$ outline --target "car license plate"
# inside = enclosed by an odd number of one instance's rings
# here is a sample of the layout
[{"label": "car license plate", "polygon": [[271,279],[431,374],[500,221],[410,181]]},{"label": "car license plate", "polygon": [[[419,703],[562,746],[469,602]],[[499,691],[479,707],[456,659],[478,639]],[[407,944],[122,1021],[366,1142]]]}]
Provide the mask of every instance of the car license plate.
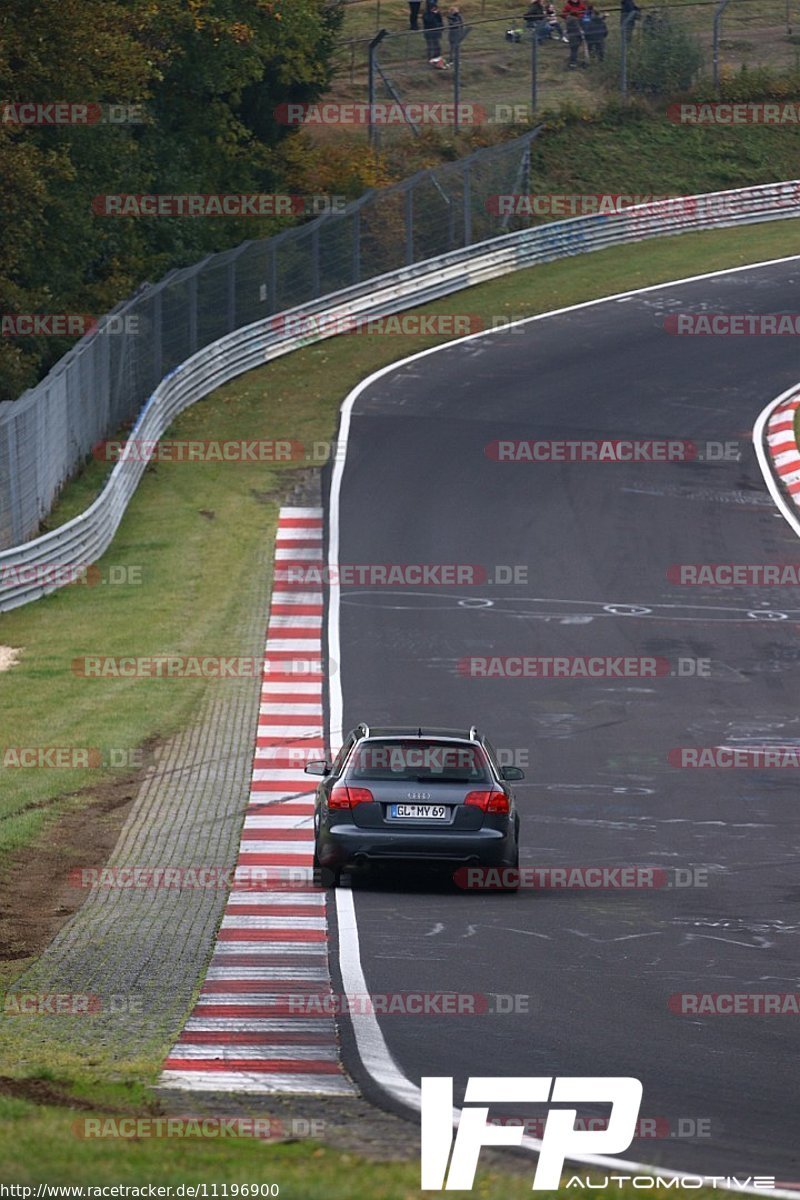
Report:
[{"label": "car license plate", "polygon": [[391,817],[398,819],[430,819],[443,820],[448,818],[448,810],[446,806],[442,805],[412,804],[392,804],[390,808]]}]

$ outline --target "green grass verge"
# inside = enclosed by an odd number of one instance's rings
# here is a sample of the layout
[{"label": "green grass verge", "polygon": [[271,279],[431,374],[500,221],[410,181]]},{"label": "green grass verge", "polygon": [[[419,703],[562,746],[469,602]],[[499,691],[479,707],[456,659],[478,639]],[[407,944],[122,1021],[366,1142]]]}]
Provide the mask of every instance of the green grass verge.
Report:
[{"label": "green grass verge", "polygon": [[639,106],[624,107],[613,103],[593,116],[556,122],[533,143],[531,192],[543,193],[621,193],[631,195],[687,195],[797,178],[800,155],[800,126],[694,127],[678,125]]},{"label": "green grass verge", "polygon": [[[354,1154],[341,1152],[313,1141],[271,1144],[250,1139],[100,1138],[81,1136],[90,1113],[71,1112],[4,1096],[0,1100],[0,1181],[29,1187],[41,1183],[100,1186],[124,1184],[169,1186],[207,1184],[207,1195],[213,1197],[212,1184],[247,1185],[276,1183],[284,1200],[409,1200],[420,1195],[418,1165],[414,1162],[372,1162]],[[522,1200],[531,1196],[532,1161],[530,1172],[511,1175],[479,1166],[473,1191],[448,1193],[464,1200]],[[668,1195],[708,1200],[719,1194],[708,1189],[670,1189]],[[574,1188],[535,1193],[544,1200],[586,1194]],[[622,1196],[630,1193],[614,1186],[602,1192]],[[585,1177],[585,1169],[577,1168],[567,1174]]]}]

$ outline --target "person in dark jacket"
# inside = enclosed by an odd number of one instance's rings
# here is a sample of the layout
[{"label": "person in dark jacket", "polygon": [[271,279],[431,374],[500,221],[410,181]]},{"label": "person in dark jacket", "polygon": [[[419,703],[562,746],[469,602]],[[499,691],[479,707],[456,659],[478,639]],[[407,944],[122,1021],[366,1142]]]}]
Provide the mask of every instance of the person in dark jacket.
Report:
[{"label": "person in dark jacket", "polygon": [[449,9],[448,16],[449,46],[450,59],[454,59],[456,52],[456,47],[460,42],[463,37],[464,31],[464,22],[458,6],[454,5]]},{"label": "person in dark jacket", "polygon": [[409,12],[410,28],[413,30],[418,30],[419,26],[419,13],[422,0],[409,0],[408,6],[409,8]]},{"label": "person in dark jacket", "polygon": [[631,41],[634,26],[639,17],[641,10],[635,0],[621,0],[620,15],[620,20],[621,26],[624,31],[627,42]]},{"label": "person in dark jacket", "polygon": [[590,59],[600,62],[604,60],[605,39],[609,36],[605,16],[590,4],[588,11],[588,21],[584,27],[584,33]]},{"label": "person in dark jacket", "polygon": [[441,58],[441,41],[444,22],[437,4],[433,3],[425,12],[423,16],[423,25],[425,32],[425,37],[428,61]]},{"label": "person in dark jacket", "polygon": [[[569,57],[566,68],[573,71],[578,65],[578,57],[579,51],[584,43],[584,37],[580,20],[575,14],[566,18],[566,35],[569,46]],[[587,67],[585,59],[580,62],[580,67]]]},{"label": "person in dark jacket", "polygon": [[535,33],[538,42],[541,43],[550,39],[550,29],[547,22],[544,6],[541,0],[533,0],[524,14],[523,19],[527,28]]}]

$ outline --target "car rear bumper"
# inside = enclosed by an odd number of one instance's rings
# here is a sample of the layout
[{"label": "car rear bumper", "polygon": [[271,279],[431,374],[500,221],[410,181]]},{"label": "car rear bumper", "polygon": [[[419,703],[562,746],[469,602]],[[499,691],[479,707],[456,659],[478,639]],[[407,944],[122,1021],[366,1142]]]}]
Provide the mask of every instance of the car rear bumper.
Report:
[{"label": "car rear bumper", "polygon": [[505,831],[489,828],[460,833],[446,832],[390,831],[339,826],[322,832],[318,842],[318,856],[321,864],[330,868],[342,869],[379,861],[410,861],[452,863],[456,864],[475,863],[488,866],[509,866],[515,864],[517,848],[513,827]]}]

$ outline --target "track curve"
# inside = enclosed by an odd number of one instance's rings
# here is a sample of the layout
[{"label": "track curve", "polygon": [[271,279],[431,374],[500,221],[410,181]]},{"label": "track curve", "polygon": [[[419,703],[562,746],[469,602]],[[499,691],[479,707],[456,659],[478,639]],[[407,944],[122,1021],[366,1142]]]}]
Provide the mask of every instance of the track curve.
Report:
[{"label": "track curve", "polygon": [[[797,774],[790,770],[680,770],[666,756],[679,746],[799,742],[800,594],[793,588],[681,587],[666,575],[675,563],[796,563],[799,547],[764,486],[748,433],[759,410],[800,376],[800,356],[793,338],[673,336],[664,321],[678,312],[792,313],[797,307],[800,265],[793,259],[666,286],[529,321],[513,330],[452,345],[380,374],[355,399],[336,498],[339,564],[429,563],[525,566],[528,582],[457,587],[341,587],[338,613],[345,729],[358,721],[482,726],[498,746],[529,755],[528,779],[519,791],[523,817],[522,866],[636,865],[708,870],[708,886],[635,891],[522,891],[516,896],[459,893],[423,883],[355,886],[353,894],[366,983],[371,993],[451,991],[528,997],[528,1012],[477,1016],[381,1017],[379,1025],[398,1067],[416,1084],[422,1075],[454,1075],[459,1099],[468,1075],[634,1075],[644,1082],[643,1118],[656,1120],[665,1136],[637,1139],[625,1157],[704,1174],[771,1174],[784,1183],[800,1179],[800,1127],[794,1055],[798,1017],[678,1015],[669,1005],[675,994],[800,992],[799,838]],[[738,443],[741,459],[660,463],[496,462],[484,452],[495,439],[683,439]],[[499,655],[654,656],[668,660],[710,660],[710,675],[646,679],[470,678],[459,666],[465,656]],[[345,1063],[364,1079],[346,1026]],[[703,1136],[677,1135],[699,1119]]]}]

